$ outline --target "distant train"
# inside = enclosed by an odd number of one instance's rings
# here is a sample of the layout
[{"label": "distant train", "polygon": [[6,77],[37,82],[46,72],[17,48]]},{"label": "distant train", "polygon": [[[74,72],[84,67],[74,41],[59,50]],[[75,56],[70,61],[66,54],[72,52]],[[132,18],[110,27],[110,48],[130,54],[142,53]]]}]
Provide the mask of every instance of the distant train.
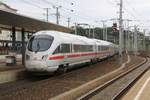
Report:
[{"label": "distant train", "polygon": [[27,45],[26,51],[25,66],[28,71],[37,72],[53,72],[57,71],[60,72],[64,72],[72,65],[74,65],[82,63],[98,61],[98,60],[109,57],[113,55],[118,52],[118,46],[112,43],[106,41],[94,39],[91,39],[86,37],[70,34],[61,32],[53,31],[41,31],[36,33],[30,38],[30,39]]}]

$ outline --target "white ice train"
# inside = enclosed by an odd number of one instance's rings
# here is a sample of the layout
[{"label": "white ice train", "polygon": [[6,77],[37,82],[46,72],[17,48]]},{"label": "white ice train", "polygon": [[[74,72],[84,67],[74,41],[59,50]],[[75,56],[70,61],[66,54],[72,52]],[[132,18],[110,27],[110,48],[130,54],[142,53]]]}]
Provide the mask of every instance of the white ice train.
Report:
[{"label": "white ice train", "polygon": [[41,31],[36,33],[30,38],[30,39],[27,45],[26,51],[25,66],[28,71],[37,72],[53,72],[57,71],[64,72],[72,65],[88,62],[95,61],[99,59],[102,59],[113,55],[118,52],[118,46],[112,43],[105,41],[94,39],[90,39],[82,36],[74,35],[66,33],[54,31]]}]

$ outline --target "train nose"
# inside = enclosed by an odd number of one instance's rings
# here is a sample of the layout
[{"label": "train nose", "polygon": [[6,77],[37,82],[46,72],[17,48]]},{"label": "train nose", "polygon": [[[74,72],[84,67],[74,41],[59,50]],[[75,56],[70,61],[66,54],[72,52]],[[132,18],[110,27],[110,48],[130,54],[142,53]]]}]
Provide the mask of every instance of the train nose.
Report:
[{"label": "train nose", "polygon": [[26,59],[25,64],[26,62],[25,67],[28,69],[26,70],[33,71],[46,71],[48,67],[46,61],[46,60],[48,56],[48,55],[39,56],[31,55],[33,56],[27,55],[26,54]]},{"label": "train nose", "polygon": [[43,61],[47,60],[48,56],[48,55],[39,56],[35,56],[31,55],[31,56],[26,54],[26,58],[27,62],[29,60],[43,60]]},{"label": "train nose", "polygon": [[26,70],[33,71],[47,71],[48,65],[47,67],[46,61],[41,61],[31,60],[33,61],[29,60],[31,61],[26,61],[26,66],[24,66],[28,69]]},{"label": "train nose", "polygon": [[30,60],[30,56],[26,54],[26,60]]},{"label": "train nose", "polygon": [[48,56],[49,55],[43,55],[42,58],[42,60],[47,60]]}]

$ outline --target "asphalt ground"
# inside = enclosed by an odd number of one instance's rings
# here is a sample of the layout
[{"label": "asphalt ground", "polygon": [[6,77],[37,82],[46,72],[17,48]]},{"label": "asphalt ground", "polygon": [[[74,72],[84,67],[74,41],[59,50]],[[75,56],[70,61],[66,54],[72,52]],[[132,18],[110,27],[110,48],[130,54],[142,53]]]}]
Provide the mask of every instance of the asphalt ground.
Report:
[{"label": "asphalt ground", "polygon": [[[120,67],[118,56],[115,56],[115,57],[105,60],[95,64],[90,65],[86,65],[78,66],[80,67],[73,70],[71,70],[66,73],[62,75],[58,75],[42,76],[36,76],[28,75],[24,80],[20,80],[15,82],[11,82],[6,84],[1,84],[0,87],[0,100],[46,100],[52,97],[54,97],[60,94],[73,89],[92,80],[102,76]],[[132,58],[137,61],[141,61],[141,59],[137,57],[136,58]],[[127,59],[127,57],[125,54],[123,62],[124,60],[124,63]],[[135,62],[134,60],[131,64]]]}]

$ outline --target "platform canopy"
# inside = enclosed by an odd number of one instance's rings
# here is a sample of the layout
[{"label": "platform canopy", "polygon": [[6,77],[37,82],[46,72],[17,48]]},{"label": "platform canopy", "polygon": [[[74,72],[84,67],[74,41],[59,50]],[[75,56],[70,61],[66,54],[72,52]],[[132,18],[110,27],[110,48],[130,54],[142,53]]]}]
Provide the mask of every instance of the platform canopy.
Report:
[{"label": "platform canopy", "polygon": [[69,32],[73,31],[69,28],[59,25],[52,23],[39,20],[29,17],[14,13],[4,11],[0,10],[0,27],[6,28],[10,28],[11,29],[13,27],[20,29],[24,28],[25,31],[29,31],[34,32],[42,30],[55,30],[63,32]]}]

